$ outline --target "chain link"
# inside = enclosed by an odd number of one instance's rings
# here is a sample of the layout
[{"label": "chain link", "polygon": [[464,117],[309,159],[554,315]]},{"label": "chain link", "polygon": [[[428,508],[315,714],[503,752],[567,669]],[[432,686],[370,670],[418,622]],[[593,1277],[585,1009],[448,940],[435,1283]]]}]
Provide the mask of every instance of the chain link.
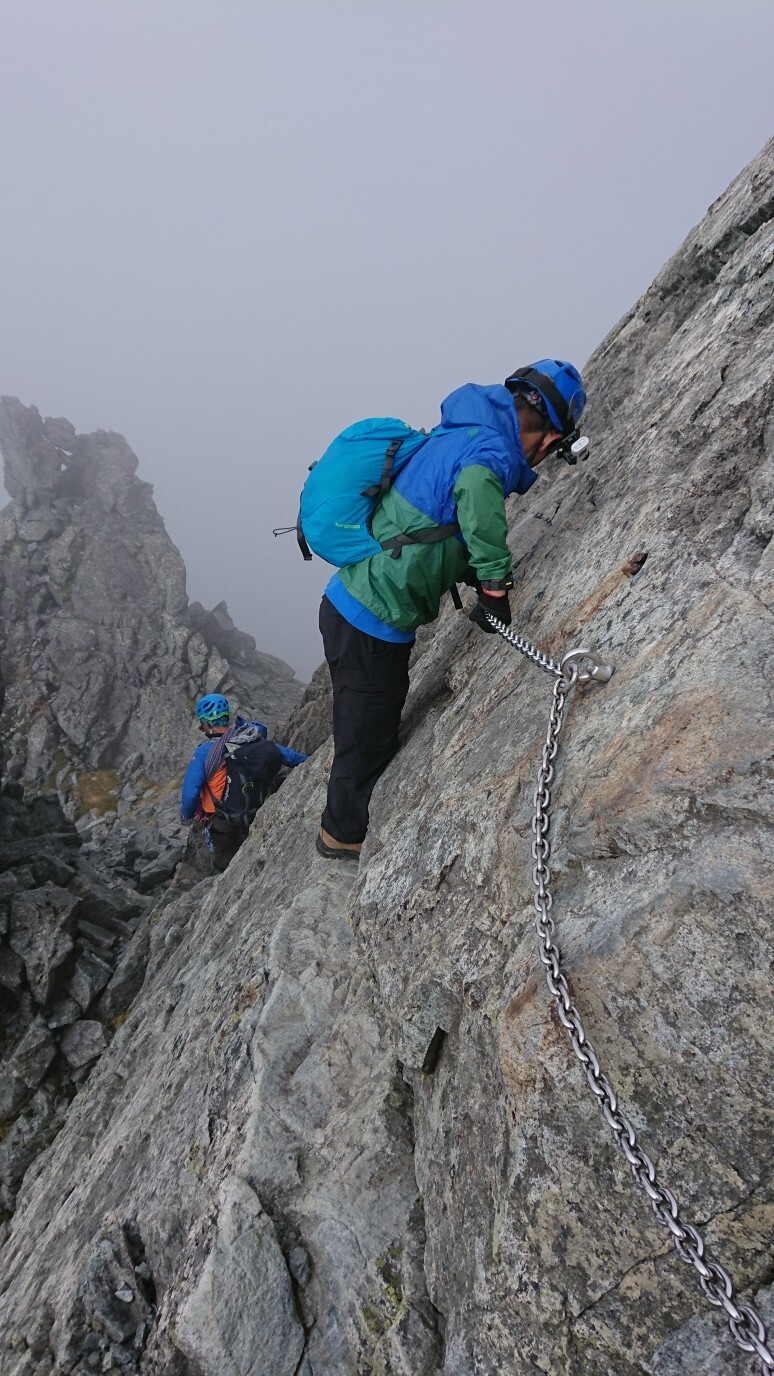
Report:
[{"label": "chain link", "polygon": [[[765,1327],[755,1308],[738,1302],[732,1279],[718,1262],[706,1258],[706,1245],[696,1228],[681,1220],[677,1198],[658,1179],[653,1163],[639,1144],[631,1122],[620,1109],[615,1092],[600,1066],[599,1058],[586,1033],[579,1013],[572,1001],[566,977],[561,969],[561,953],[554,940],[555,925],[550,913],[553,898],[550,892],[550,853],[551,787],[567,696],[576,681],[593,677],[606,681],[612,671],[605,665],[600,672],[597,656],[586,650],[569,652],[560,665],[491,617],[493,628],[541,668],[558,675],[554,685],[550,716],[534,797],[533,838],[532,846],[535,924],[540,943],[539,954],[546,973],[548,987],[555,1000],[558,1017],[568,1033],[574,1051],[602,1113],[631,1168],[633,1179],[647,1196],[657,1221],[669,1230],[678,1255],[696,1270],[707,1302],[725,1311],[733,1338],[743,1352],[757,1354],[761,1362],[761,1376],[770,1376],[774,1371],[774,1354],[769,1346]],[[584,656],[595,660],[595,668],[589,675],[577,667]]]},{"label": "chain link", "polygon": [[550,656],[506,626],[491,614],[486,613],[491,624],[506,640],[540,668],[560,679],[563,673],[561,665],[554,660]]}]

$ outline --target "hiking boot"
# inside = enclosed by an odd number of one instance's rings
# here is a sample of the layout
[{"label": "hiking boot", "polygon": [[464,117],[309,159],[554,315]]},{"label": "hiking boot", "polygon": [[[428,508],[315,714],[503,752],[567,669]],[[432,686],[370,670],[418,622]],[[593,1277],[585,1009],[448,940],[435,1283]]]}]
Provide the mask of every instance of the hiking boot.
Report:
[{"label": "hiking boot", "polygon": [[362,843],[344,843],[337,840],[328,833],[321,826],[315,842],[318,853],[325,858],[359,860]]}]

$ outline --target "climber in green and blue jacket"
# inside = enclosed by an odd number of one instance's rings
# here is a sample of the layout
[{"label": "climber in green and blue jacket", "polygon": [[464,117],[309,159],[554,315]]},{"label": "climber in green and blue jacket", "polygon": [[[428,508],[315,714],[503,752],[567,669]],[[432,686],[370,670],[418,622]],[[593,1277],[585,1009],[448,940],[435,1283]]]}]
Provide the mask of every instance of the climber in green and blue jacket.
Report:
[{"label": "climber in green and blue jacket", "polygon": [[437,618],[442,596],[461,580],[477,588],[478,600],[470,616],[485,632],[493,631],[485,612],[510,625],[511,554],[508,548],[505,499],[513,493],[524,495],[536,480],[538,464],[576,432],[586,399],[581,376],[570,363],[546,358],[510,374],[504,385],[482,386],[468,384],[451,393],[441,405],[441,423],[396,478],[374,513],[371,532],[381,545],[399,535],[457,522],[459,532],[434,543],[404,544],[397,559],[389,548],[339,570],[327,584],[320,609],[320,627],[333,686],[334,757],[316,850],[327,858],[357,858],[368,826],[368,805],[374,785],[397,749],[399,721],[408,689],[408,662],[416,628]]}]

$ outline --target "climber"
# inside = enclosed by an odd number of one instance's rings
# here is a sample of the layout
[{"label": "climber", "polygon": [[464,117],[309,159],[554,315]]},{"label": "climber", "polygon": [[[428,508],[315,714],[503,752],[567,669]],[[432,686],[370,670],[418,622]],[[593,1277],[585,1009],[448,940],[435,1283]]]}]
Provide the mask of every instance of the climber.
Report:
[{"label": "climber", "polygon": [[464,385],[446,398],[441,407],[441,423],[397,477],[374,512],[371,531],[380,544],[405,532],[458,521],[459,533],[433,543],[406,544],[396,558],[392,550],[381,551],[334,574],[323,593],[319,621],[333,688],[334,755],[316,848],[326,858],[357,859],[367,830],[369,800],[376,782],[398,749],[398,728],[408,689],[408,663],[416,628],[437,618],[441,596],[461,580],[476,588],[478,597],[469,617],[485,632],[493,632],[486,611],[510,625],[509,589],[513,586],[505,500],[513,491],[523,496],[538,476],[534,469],[555,450],[574,463],[569,447],[587,400],[581,377],[572,364],[546,358],[511,374],[502,386]]},{"label": "climber", "polygon": [[268,740],[267,727],[258,721],[248,722],[237,715],[234,725],[229,727],[231,713],[228,700],[220,694],[210,694],[201,698],[195,707],[198,725],[208,739],[196,748],[188,765],[182,787],[181,820],[186,826],[196,822],[203,830],[214,859],[214,868],[218,872],[225,870],[245,838],[256,813],[265,800],[283,767],[294,767],[306,760],[308,756]]}]

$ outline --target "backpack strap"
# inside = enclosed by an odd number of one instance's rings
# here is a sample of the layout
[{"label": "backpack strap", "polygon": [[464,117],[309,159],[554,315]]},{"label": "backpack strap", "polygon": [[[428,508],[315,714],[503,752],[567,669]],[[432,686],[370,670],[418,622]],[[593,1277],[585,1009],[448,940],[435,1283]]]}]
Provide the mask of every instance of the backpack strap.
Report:
[{"label": "backpack strap", "polygon": [[453,522],[448,524],[421,530],[411,533],[402,533],[386,541],[382,542],[381,547],[384,551],[390,550],[392,559],[399,558],[405,546],[411,544],[432,544],[446,539],[460,532],[459,523]]},{"label": "backpack strap", "polygon": [[464,610],[460,594],[456,583],[454,583],[449,590],[454,605],[456,610],[460,611]]},{"label": "backpack strap", "polygon": [[205,781],[203,788],[207,790],[212,805],[211,816],[216,813],[219,805],[219,800],[215,798],[215,796],[210,786],[209,781]]},{"label": "backpack strap", "polygon": [[[405,545],[414,543],[425,544],[435,543],[445,539],[459,532],[460,526],[455,522],[409,534],[403,533],[380,544],[383,551],[391,550],[393,559],[399,558]],[[363,497],[381,499],[388,490],[392,482],[392,472],[396,455],[403,441],[403,437],[398,437],[391,442],[386,451],[384,464],[380,482],[371,486],[363,491]]]},{"label": "backpack strap", "polygon": [[361,495],[368,498],[381,498],[388,490],[392,481],[392,472],[396,455],[403,441],[403,437],[398,437],[391,442],[386,451],[383,469],[380,481],[364,490]]}]

